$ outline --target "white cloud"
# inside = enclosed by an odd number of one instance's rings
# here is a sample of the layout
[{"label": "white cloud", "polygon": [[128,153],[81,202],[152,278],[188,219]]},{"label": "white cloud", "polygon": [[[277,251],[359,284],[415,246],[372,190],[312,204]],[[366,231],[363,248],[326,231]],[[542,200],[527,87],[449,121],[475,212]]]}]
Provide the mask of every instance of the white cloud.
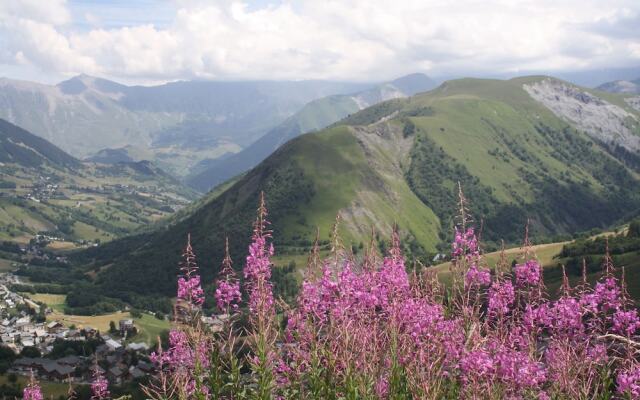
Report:
[{"label": "white cloud", "polygon": [[75,29],[68,4],[63,1],[20,0],[15,2],[0,2],[0,46],[0,62],[9,65],[19,59],[35,66],[45,73],[67,76],[82,72],[131,81],[153,81],[191,78],[238,79],[341,79],[382,80],[410,72],[421,71],[436,75],[539,70],[559,70],[628,66],[638,62],[640,5],[636,0],[617,0],[604,2],[599,0],[518,0],[453,1],[443,0],[351,0],[284,1],[261,7],[231,0],[212,2],[178,1],[174,18],[170,24],[157,27],[152,20],[128,27]]},{"label": "white cloud", "polygon": [[0,2],[0,21],[7,19],[14,19],[27,18],[34,21],[48,23],[56,25],[63,25],[70,22],[70,14],[67,8],[65,0],[9,0]]}]

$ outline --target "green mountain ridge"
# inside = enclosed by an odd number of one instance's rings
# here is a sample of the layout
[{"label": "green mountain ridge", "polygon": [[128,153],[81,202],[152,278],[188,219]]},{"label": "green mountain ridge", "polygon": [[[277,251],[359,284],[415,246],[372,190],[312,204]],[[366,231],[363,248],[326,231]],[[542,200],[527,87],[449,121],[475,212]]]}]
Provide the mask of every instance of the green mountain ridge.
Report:
[{"label": "green mountain ridge", "polygon": [[[429,92],[408,98],[387,101],[353,114],[323,131],[302,135],[290,141],[222,192],[200,201],[191,214],[155,232],[128,238],[77,255],[76,263],[100,271],[95,282],[105,295],[127,299],[133,292],[143,296],[173,295],[180,251],[189,232],[206,282],[211,282],[221,260],[224,237],[229,236],[236,267],[241,269],[260,192],[264,191],[270,213],[279,265],[300,257],[306,251],[319,227],[321,242],[326,244],[336,214],[341,216],[340,232],[344,243],[356,251],[369,240],[372,226],[381,245],[387,238],[393,224],[397,223],[408,255],[427,261],[434,252],[447,251],[459,182],[464,189],[477,224],[483,224],[483,239],[490,244],[503,239],[514,244],[529,218],[532,237],[546,237],[610,225],[638,214],[640,207],[640,179],[632,148],[622,155],[600,140],[606,126],[620,118],[628,123],[631,136],[637,134],[632,125],[638,122],[639,114],[614,94],[602,99],[594,92],[548,77],[526,77],[506,81],[473,79],[452,80]],[[574,107],[580,107],[586,115],[602,112],[613,120],[605,120],[601,129],[578,129],[583,121],[572,121]],[[544,104],[546,94],[568,106],[568,110]],[[534,100],[533,93],[544,95],[542,100]]]},{"label": "green mountain ridge", "polygon": [[435,82],[423,74],[411,74],[357,93],[342,95],[333,95],[314,100],[307,104],[300,110],[246,148],[239,152],[226,157],[220,157],[214,160],[206,160],[195,166],[186,181],[191,186],[200,191],[205,192],[235,176],[245,172],[254,167],[272,153],[283,144],[301,134],[322,129],[335,122],[349,115],[367,107],[394,98],[402,98],[426,91],[435,87]]}]

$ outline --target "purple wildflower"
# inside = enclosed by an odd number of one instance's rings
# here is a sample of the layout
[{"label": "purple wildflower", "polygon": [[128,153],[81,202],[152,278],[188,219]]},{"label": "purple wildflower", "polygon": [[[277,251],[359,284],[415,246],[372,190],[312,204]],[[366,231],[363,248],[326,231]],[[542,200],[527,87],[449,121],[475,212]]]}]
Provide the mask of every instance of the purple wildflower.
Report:
[{"label": "purple wildflower", "polygon": [[177,298],[184,300],[189,301],[195,305],[201,305],[204,301],[204,292],[201,286],[200,276],[196,275],[186,279],[184,278],[178,278],[178,289]]},{"label": "purple wildflower", "polygon": [[93,380],[91,384],[92,397],[90,398],[93,400],[101,400],[110,398],[110,393],[108,389],[108,381],[104,377],[100,371],[99,372],[98,366],[96,366],[93,377]]},{"label": "purple wildflower", "polygon": [[515,272],[516,282],[518,286],[534,286],[540,283],[541,279],[541,267],[539,263],[535,260],[528,260],[523,264],[519,264],[515,266]]},{"label": "purple wildflower", "polygon": [[178,280],[178,288],[177,295],[178,299],[183,300],[187,303],[189,307],[194,306],[201,306],[204,302],[204,291],[202,290],[200,276],[198,273],[198,267],[196,262],[196,258],[191,245],[191,237],[189,233],[186,247],[183,254],[183,261],[180,266],[182,276]]},{"label": "purple wildflower", "polygon": [[640,398],[640,365],[635,364],[631,367],[626,369],[619,372],[616,379],[618,393],[623,394],[629,395],[632,399],[636,399]]},{"label": "purple wildflower", "polygon": [[637,310],[632,310],[626,311],[619,309],[614,313],[613,318],[613,331],[628,336],[634,335],[640,327],[640,321]]},{"label": "purple wildflower", "polygon": [[491,282],[491,277],[489,271],[485,269],[479,269],[474,263],[468,270],[465,276],[465,287],[471,288],[472,287],[477,287],[488,286]]},{"label": "purple wildflower", "polygon": [[472,227],[469,228],[465,231],[461,231],[456,226],[455,232],[455,236],[454,241],[452,244],[452,257],[456,258],[465,255],[475,255],[478,251],[478,242]]},{"label": "purple wildflower", "polygon": [[488,296],[489,300],[488,305],[488,311],[490,315],[503,315],[509,312],[509,308],[513,305],[515,298],[515,292],[511,281],[506,280],[504,281],[494,281],[490,288]]},{"label": "purple wildflower", "polygon": [[220,310],[227,310],[230,308],[236,310],[241,300],[240,284],[232,267],[232,262],[229,251],[228,237],[225,243],[225,256],[222,264],[222,268],[220,273],[220,277],[217,282],[217,287],[214,296],[216,300],[216,304]]},{"label": "purple wildflower", "polygon": [[43,395],[41,389],[32,372],[29,384],[24,388],[23,393],[23,400],[43,400]]}]

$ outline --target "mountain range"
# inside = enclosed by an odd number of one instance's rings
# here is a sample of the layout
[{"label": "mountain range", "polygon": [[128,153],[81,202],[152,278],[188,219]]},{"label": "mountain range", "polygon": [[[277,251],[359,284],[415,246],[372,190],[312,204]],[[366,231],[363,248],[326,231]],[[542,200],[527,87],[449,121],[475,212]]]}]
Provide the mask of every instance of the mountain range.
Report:
[{"label": "mountain range", "polygon": [[104,157],[111,151],[127,156],[118,160],[139,161],[143,159],[153,161],[166,170],[177,176],[185,175],[196,162],[239,151],[276,126],[312,100],[334,94],[351,93],[373,86],[368,84],[319,81],[263,81],[241,82],[185,81],[173,82],[157,86],[128,86],[96,77],[80,75],[54,86],[0,78],[0,117],[38,135],[78,158],[95,157],[94,161],[112,161]]},{"label": "mountain range", "polygon": [[436,86],[435,82],[423,74],[412,74],[353,94],[328,96],[310,102],[300,110],[246,148],[239,152],[229,156],[202,162],[194,167],[191,174],[187,179],[188,184],[201,192],[205,192],[218,185],[254,167],[286,142],[303,133],[319,130],[347,116],[365,108],[390,99],[403,98],[432,89]]},{"label": "mountain range", "polygon": [[501,239],[514,244],[522,239],[517,236],[529,219],[532,238],[545,238],[610,225],[637,215],[640,208],[640,109],[637,96],[607,93],[580,87],[551,77],[537,76],[506,80],[464,79],[449,81],[426,93],[385,101],[354,113],[324,129],[293,138],[243,176],[208,195],[182,217],[156,231],[126,238],[77,255],[78,268],[100,269],[95,282],[105,296],[125,297],[132,293],[142,296],[174,294],[177,265],[186,237],[190,233],[206,281],[210,283],[222,257],[224,238],[229,236],[234,260],[244,257],[260,192],[265,192],[276,243],[276,264],[280,266],[303,257],[319,227],[321,243],[327,244],[334,219],[339,214],[342,242],[356,253],[370,240],[373,227],[375,241],[382,247],[394,223],[398,225],[407,254],[427,262],[435,252],[447,252],[459,183],[464,189],[486,245],[495,247]]}]

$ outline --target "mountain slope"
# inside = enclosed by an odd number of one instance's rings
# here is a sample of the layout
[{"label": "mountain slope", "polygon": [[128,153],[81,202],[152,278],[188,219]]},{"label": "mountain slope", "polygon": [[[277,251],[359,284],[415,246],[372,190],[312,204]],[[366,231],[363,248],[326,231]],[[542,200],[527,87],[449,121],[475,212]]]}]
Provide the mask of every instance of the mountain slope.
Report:
[{"label": "mountain slope", "polygon": [[[80,255],[77,262],[91,268],[105,266],[96,281],[100,290],[112,297],[136,291],[145,295],[172,294],[180,252],[188,232],[200,258],[206,282],[211,280],[221,258],[224,236],[230,237],[234,259],[241,260],[248,240],[260,191],[265,192],[280,261],[286,262],[305,252],[319,226],[322,243],[326,243],[335,214],[340,214],[343,240],[357,251],[369,238],[372,226],[379,233],[378,240],[383,243],[394,222],[398,224],[407,251],[413,256],[421,256],[448,248],[446,241],[450,234],[458,183],[462,184],[478,221],[483,220],[483,238],[490,245],[503,238],[512,243],[521,240],[517,233],[530,218],[532,237],[555,235],[606,226],[640,211],[640,185],[637,166],[591,136],[589,132],[578,129],[559,110],[555,113],[529,94],[541,84],[561,89],[567,83],[544,77],[531,77],[506,81],[467,79],[447,82],[435,90],[406,99],[394,99],[365,109],[320,132],[303,135],[288,142],[225,191],[202,201],[192,214],[157,232],[126,239]],[[594,103],[585,90],[571,86],[587,106]],[[601,99],[597,106],[610,110],[620,106]],[[629,118],[637,122],[638,114],[629,108]],[[613,100],[623,105],[621,99],[613,96]],[[603,130],[610,121],[602,121]]]},{"label": "mountain slope", "polygon": [[0,118],[0,162],[5,163],[15,163],[27,166],[38,166],[46,163],[52,166],[61,167],[77,167],[81,164],[79,161],[45,140],[32,134],[29,132]]},{"label": "mountain slope", "polygon": [[[84,158],[104,149],[116,149],[130,146],[149,151],[153,161],[177,175],[184,175],[192,165],[203,159],[212,159],[229,152],[237,152],[280,123],[310,101],[324,96],[361,90],[372,85],[318,81],[282,82],[232,82],[184,81],[155,86],[127,86],[103,79],[81,75],[54,86],[0,78],[0,117],[37,134],[77,157]],[[132,157],[136,162],[142,159]]]},{"label": "mountain slope", "polygon": [[303,133],[321,129],[347,116],[360,110],[383,101],[395,98],[402,98],[432,89],[436,85],[431,79],[422,74],[412,74],[351,95],[335,95],[315,100],[307,104],[299,111],[245,149],[229,157],[212,160],[194,168],[194,173],[187,179],[187,183],[198,190],[205,192],[225,181],[252,168],[287,141]]}]

